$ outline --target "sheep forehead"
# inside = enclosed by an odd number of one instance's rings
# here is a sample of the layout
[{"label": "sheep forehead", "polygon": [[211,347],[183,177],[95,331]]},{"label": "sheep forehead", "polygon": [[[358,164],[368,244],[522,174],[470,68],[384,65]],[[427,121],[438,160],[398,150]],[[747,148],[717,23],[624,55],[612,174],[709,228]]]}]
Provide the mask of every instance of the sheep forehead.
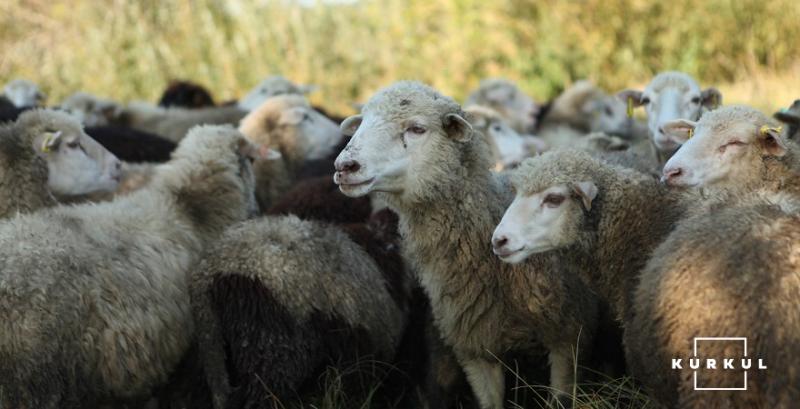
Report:
[{"label": "sheep forehead", "polygon": [[603,165],[586,153],[577,151],[548,151],[540,156],[527,159],[512,173],[511,182],[519,194],[530,195],[541,192],[554,186],[571,184],[577,182],[595,180],[599,169]]},{"label": "sheep forehead", "polygon": [[667,89],[675,89],[683,93],[693,92],[691,91],[699,92],[700,88],[696,81],[692,77],[687,74],[679,72],[664,72],[655,76],[648,85],[645,90],[645,93],[659,93]]},{"label": "sheep forehead", "polygon": [[432,88],[421,83],[404,81],[396,83],[377,92],[362,109],[363,116],[376,116],[393,121],[400,120],[414,116],[432,117],[438,120],[448,113],[462,114],[460,107],[453,99],[442,95]]},{"label": "sheep forehead", "polygon": [[190,157],[194,158],[200,156],[209,160],[216,160],[221,159],[220,156],[229,153],[233,153],[237,147],[244,143],[251,143],[240,133],[235,129],[228,125],[202,125],[193,127],[179,145],[174,154],[174,157]]},{"label": "sheep forehead", "polygon": [[25,129],[35,129],[36,131],[53,130],[57,130],[72,135],[78,135],[83,134],[82,128],[78,121],[71,116],[63,112],[48,110],[38,109],[28,111],[21,114],[18,120],[18,124]]},{"label": "sheep forehead", "polygon": [[711,137],[715,137],[720,139],[732,133],[736,133],[742,136],[750,135],[755,136],[757,129],[764,125],[771,125],[772,121],[760,112],[750,107],[733,105],[720,108],[709,112],[702,116],[697,125],[698,131]]}]

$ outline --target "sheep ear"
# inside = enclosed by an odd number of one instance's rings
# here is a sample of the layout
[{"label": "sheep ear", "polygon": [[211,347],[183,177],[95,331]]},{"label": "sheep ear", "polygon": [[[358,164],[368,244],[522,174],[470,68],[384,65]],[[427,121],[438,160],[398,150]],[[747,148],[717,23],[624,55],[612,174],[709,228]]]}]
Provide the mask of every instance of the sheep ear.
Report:
[{"label": "sheep ear", "polygon": [[627,104],[632,104],[634,108],[637,107],[642,106],[642,102],[643,92],[638,90],[632,89],[627,89],[617,93],[616,97]]},{"label": "sheep ear", "polygon": [[583,206],[587,211],[591,210],[591,206],[592,202],[596,197],[598,193],[598,189],[594,183],[590,181],[581,181],[583,182],[578,182],[573,185],[573,191],[581,198]]},{"label": "sheep ear", "polygon": [[683,119],[679,119],[677,120],[669,121],[662,126],[664,133],[669,139],[678,144],[682,145],[688,141],[693,135],[697,124],[696,122]]},{"label": "sheep ear", "polygon": [[345,136],[353,136],[363,120],[363,116],[359,114],[360,115],[354,115],[347,118],[341,123],[340,128],[342,132]]},{"label": "sheep ear", "polygon": [[785,155],[787,150],[787,147],[781,135],[782,127],[772,127],[765,125],[760,128],[757,139],[762,148],[771,156],[781,157]]},{"label": "sheep ear", "polygon": [[796,100],[790,108],[785,108],[778,111],[773,115],[775,118],[782,122],[790,124],[800,124],[800,105],[800,100]]},{"label": "sheep ear", "polygon": [[473,128],[466,119],[465,119],[460,115],[453,113],[449,113],[444,116],[443,121],[443,128],[449,137],[459,142],[466,142],[471,139],[473,132]]},{"label": "sheep ear", "polygon": [[715,109],[722,104],[722,95],[720,91],[715,88],[711,87],[706,89],[701,92],[701,102],[702,106],[711,110]]},{"label": "sheep ear", "polygon": [[49,153],[55,151],[58,147],[61,142],[62,138],[62,131],[57,131],[55,132],[46,132],[36,138],[35,144],[37,145],[38,150],[44,153]]}]

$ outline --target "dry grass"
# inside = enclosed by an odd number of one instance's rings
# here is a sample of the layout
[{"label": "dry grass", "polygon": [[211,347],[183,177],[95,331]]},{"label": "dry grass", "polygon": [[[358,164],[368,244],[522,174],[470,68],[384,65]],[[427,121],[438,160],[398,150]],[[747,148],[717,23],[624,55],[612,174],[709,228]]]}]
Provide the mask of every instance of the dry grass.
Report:
[{"label": "dry grass", "polygon": [[505,76],[519,81],[536,99],[545,100],[576,79],[589,77],[612,91],[645,82],[657,70],[680,69],[696,75],[705,84],[716,84],[726,92],[726,102],[750,103],[769,112],[800,96],[800,24],[800,6],[795,0],[684,0],[665,3],[640,0],[533,1],[517,0],[486,2],[479,0],[370,0],[318,3],[309,7],[292,0],[202,0],[136,1],[6,0],[0,4],[0,81],[24,76],[44,85],[54,104],[67,94],[79,89],[124,100],[139,99],[154,100],[171,78],[190,78],[208,85],[219,100],[238,97],[269,73],[282,73],[297,81],[314,83],[322,87],[312,98],[338,112],[349,113],[351,102],[365,100],[375,89],[399,78],[421,79],[460,99],[485,76]]}]

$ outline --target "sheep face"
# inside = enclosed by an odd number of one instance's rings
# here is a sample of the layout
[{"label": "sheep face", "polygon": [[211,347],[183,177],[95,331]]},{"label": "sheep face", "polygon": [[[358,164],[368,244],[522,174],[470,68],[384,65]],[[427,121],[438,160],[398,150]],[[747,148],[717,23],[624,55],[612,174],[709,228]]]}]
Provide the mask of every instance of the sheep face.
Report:
[{"label": "sheep face", "polygon": [[101,145],[84,133],[79,124],[72,118],[65,114],[51,111],[30,111],[20,116],[17,124],[27,132],[37,153],[45,158],[48,166],[48,185],[50,190],[56,194],[66,196],[80,195],[96,192],[110,192],[116,189],[121,176],[121,162]]},{"label": "sheep face", "polygon": [[83,92],[78,92],[66,98],[58,108],[70,114],[86,127],[91,127],[108,125],[116,115],[119,107],[113,101],[105,100]]},{"label": "sheep face", "polygon": [[572,183],[555,185],[538,192],[532,193],[518,189],[519,193],[506,211],[500,223],[495,230],[492,239],[493,251],[502,261],[513,264],[521,262],[533,254],[563,248],[572,244],[580,237],[579,232],[584,215],[584,210],[591,206],[591,202],[597,194],[597,188],[592,181],[580,181]]},{"label": "sheep face", "polygon": [[536,125],[536,119],[539,112],[539,108],[536,103],[513,83],[509,81],[500,79],[491,79],[483,81],[478,89],[470,95],[465,105],[481,105],[490,107],[500,114],[515,131],[522,133],[531,133],[534,129]]},{"label": "sheep face", "polygon": [[30,81],[21,79],[17,79],[9,82],[3,87],[3,92],[7,99],[13,103],[17,108],[32,107],[42,106],[46,98],[46,96],[39,88],[36,84]]},{"label": "sheep face", "polygon": [[698,120],[703,113],[720,105],[722,100],[721,92],[714,88],[701,89],[693,78],[686,74],[677,72],[665,72],[657,75],[647,86],[644,91],[632,90],[621,91],[618,96],[624,103],[629,104],[633,107],[644,106],[647,114],[648,126],[656,148],[661,152],[672,153],[679,145],[664,132],[664,125],[668,122],[679,119]]},{"label": "sheep face", "polygon": [[247,111],[251,111],[259,107],[269,98],[279,95],[294,94],[303,95],[313,91],[316,87],[312,85],[301,85],[295,84],[288,80],[280,76],[271,76],[264,80],[241,99],[238,103],[239,108]]},{"label": "sheep face", "polygon": [[353,197],[363,196],[371,192],[384,192],[416,198],[423,194],[423,186],[433,184],[438,176],[434,173],[447,170],[453,158],[459,157],[459,146],[472,139],[472,127],[466,120],[457,103],[423,84],[412,82],[400,82],[378,92],[364,107],[361,114],[346,119],[341,126],[344,133],[352,135],[351,140],[335,161],[336,172],[334,179],[344,194]]},{"label": "sheep face", "polygon": [[302,106],[288,109],[282,112],[278,120],[278,126],[288,130],[295,135],[294,139],[299,144],[305,148],[304,156],[306,160],[314,160],[328,157],[333,151],[334,147],[338,144],[341,138],[341,132],[339,126],[331,120],[308,106]]},{"label": "sheep face", "polygon": [[787,146],[780,133],[779,129],[770,125],[768,119],[758,111],[747,107],[731,106],[707,114],[697,122],[682,120],[673,121],[663,125],[666,134],[682,146],[664,166],[662,181],[672,186],[718,188],[750,186],[759,183],[761,175],[757,170],[762,168],[764,160],[782,157],[787,152]]},{"label": "sheep face", "polygon": [[633,120],[627,116],[625,103],[613,96],[605,96],[601,98],[588,101],[584,109],[584,113],[590,117],[590,130],[593,132],[601,132],[612,135],[617,135],[626,134]]},{"label": "sheep face", "polygon": [[466,109],[470,122],[476,131],[489,138],[497,149],[495,160],[500,170],[517,165],[524,159],[544,150],[545,143],[536,137],[522,136],[509,126],[501,116],[489,108],[474,106]]}]

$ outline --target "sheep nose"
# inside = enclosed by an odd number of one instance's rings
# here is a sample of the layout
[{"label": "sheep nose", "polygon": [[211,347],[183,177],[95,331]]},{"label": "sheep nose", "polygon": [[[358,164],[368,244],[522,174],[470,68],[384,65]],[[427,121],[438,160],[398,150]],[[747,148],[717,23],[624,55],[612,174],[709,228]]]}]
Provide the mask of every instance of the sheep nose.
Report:
[{"label": "sheep nose", "polygon": [[675,168],[666,168],[663,170],[663,174],[661,178],[662,183],[670,184],[670,182],[681,176],[683,172],[682,168],[677,167]]},{"label": "sheep nose", "polygon": [[348,160],[340,163],[336,162],[335,167],[336,171],[344,173],[356,172],[362,167],[357,161],[353,160]]},{"label": "sheep nose", "polygon": [[663,126],[659,126],[658,128],[658,132],[663,135],[665,134],[665,132]]},{"label": "sheep nose", "polygon": [[499,249],[507,245],[509,240],[508,239],[505,235],[494,237],[493,236],[492,242],[493,246],[495,249]]}]

